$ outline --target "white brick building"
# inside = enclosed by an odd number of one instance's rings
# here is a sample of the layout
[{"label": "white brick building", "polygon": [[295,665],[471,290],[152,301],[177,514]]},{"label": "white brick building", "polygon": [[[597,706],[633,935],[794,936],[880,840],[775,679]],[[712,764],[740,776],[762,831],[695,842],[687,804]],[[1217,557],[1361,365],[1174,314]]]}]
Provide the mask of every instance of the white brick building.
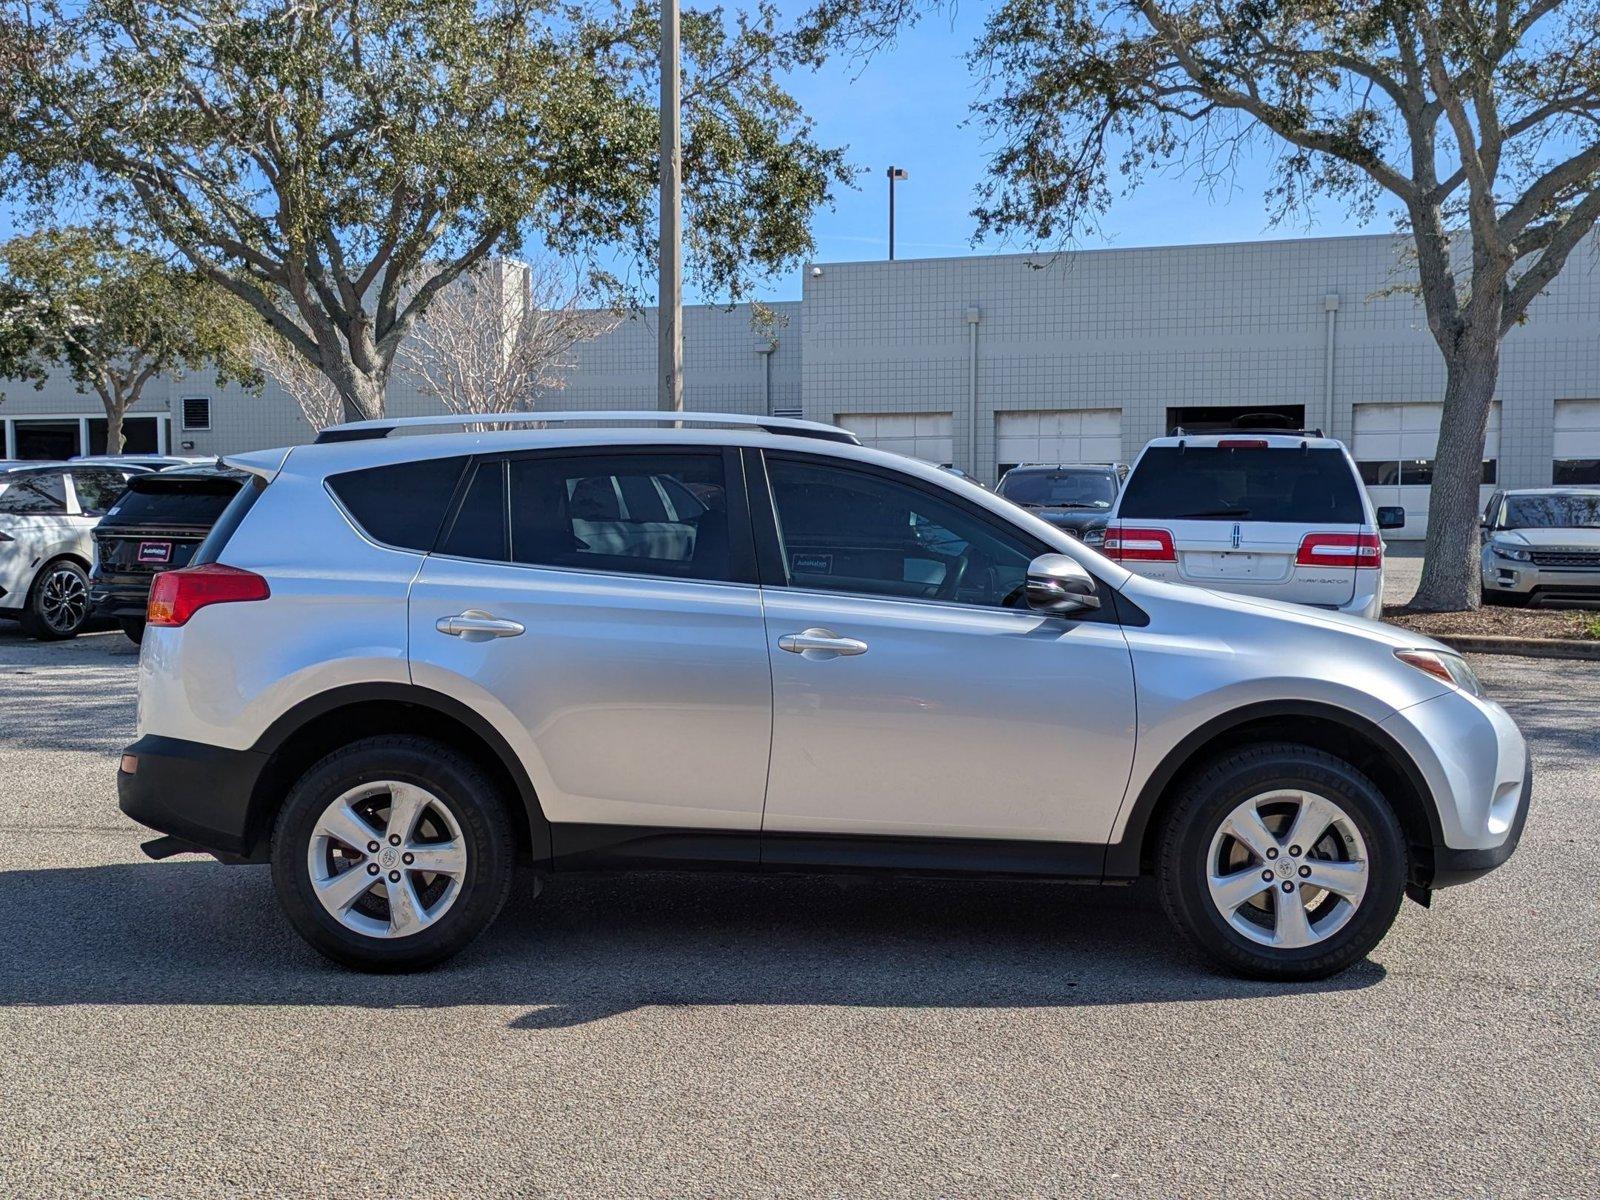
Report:
[{"label": "white brick building", "polygon": [[[1263,410],[1322,428],[1350,444],[1379,503],[1404,503],[1412,535],[1422,530],[1444,369],[1409,283],[1404,239],[1366,236],[1221,245],[818,265],[805,270],[802,302],[775,305],[779,324],[758,331],[747,309],[686,309],[685,403],[700,410],[793,412],[848,426],[873,444],[966,468],[986,483],[1015,461],[1129,460],[1146,440],[1180,424]],[[1600,480],[1600,262],[1586,245],[1505,342],[1498,406],[1486,452],[1486,477],[1509,487]],[[290,399],[272,388],[257,398],[194,377],[154,385],[138,413],[156,420],[132,436],[206,453],[303,440],[312,432]],[[566,390],[545,403],[565,408],[650,408],[654,404],[655,318],[647,309],[580,350]],[[92,434],[99,404],[58,384],[40,393],[13,386],[1,410],[8,455]],[[432,403],[400,379],[389,400],[394,414],[428,411]]]}]

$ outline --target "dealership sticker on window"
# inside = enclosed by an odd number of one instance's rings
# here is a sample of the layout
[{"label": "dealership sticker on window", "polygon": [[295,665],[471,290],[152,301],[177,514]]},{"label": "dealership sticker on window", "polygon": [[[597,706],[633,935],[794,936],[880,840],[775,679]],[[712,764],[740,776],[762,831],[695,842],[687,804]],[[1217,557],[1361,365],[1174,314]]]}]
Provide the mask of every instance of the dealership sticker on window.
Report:
[{"label": "dealership sticker on window", "polygon": [[833,566],[833,556],[829,554],[810,554],[802,553],[791,555],[791,568],[796,571],[819,574],[831,574]]},{"label": "dealership sticker on window", "polygon": [[166,563],[170,561],[172,552],[172,544],[168,542],[141,542],[138,547],[137,558],[140,563]]}]

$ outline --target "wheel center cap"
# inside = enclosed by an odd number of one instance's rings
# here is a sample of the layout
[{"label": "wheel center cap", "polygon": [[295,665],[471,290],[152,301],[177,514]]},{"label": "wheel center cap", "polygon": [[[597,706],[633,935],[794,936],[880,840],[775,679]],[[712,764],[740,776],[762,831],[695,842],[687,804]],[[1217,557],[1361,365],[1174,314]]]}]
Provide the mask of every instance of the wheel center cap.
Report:
[{"label": "wheel center cap", "polygon": [[384,847],[379,856],[380,865],[386,870],[394,868],[400,861],[399,851],[393,847]]},{"label": "wheel center cap", "polygon": [[1295,873],[1295,862],[1287,856],[1280,856],[1275,865],[1276,872],[1280,878],[1286,880],[1292,878]]}]

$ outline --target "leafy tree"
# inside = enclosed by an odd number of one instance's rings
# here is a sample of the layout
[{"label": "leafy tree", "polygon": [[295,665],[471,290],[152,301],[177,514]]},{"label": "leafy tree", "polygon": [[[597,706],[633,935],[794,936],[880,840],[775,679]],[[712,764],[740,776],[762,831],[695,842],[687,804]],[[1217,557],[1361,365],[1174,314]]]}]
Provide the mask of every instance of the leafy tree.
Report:
[{"label": "leafy tree", "polygon": [[[58,187],[63,163],[82,163],[86,185],[104,187],[129,222],[152,226],[205,276],[243,301],[335,385],[350,419],[382,415],[387,376],[404,337],[443,289],[494,252],[514,252],[531,236],[557,255],[576,257],[619,246],[650,259],[657,175],[657,17],[647,3],[600,0],[597,9],[556,0],[164,0],[85,0],[82,12],[35,21],[29,31],[52,46],[18,101],[21,159],[38,193]],[[820,147],[777,75],[815,55],[779,31],[772,7],[730,15],[719,9],[684,12],[684,176],[690,272],[710,292],[737,298],[754,274],[779,269],[810,249],[809,217],[849,175],[840,151]]]},{"label": "leafy tree", "polygon": [[[1477,498],[1487,420],[1498,377],[1501,343],[1600,217],[1600,7],[1598,0],[1385,0],[1342,4],[1323,0],[1005,0],[990,17],[970,60],[987,85],[977,112],[997,145],[977,208],[978,232],[1048,242],[1072,237],[1110,207],[1119,182],[1135,183],[1149,171],[1179,168],[1206,180],[1223,180],[1252,141],[1276,151],[1269,202],[1278,215],[1302,209],[1318,195],[1340,196],[1360,218],[1393,206],[1414,241],[1417,286],[1428,324],[1445,364],[1444,410],[1433,477],[1425,570],[1415,604],[1431,610],[1476,606]],[[819,41],[846,37],[872,49],[921,11],[916,0],[821,0],[809,33]]]},{"label": "leafy tree", "polygon": [[140,400],[145,385],[157,374],[212,368],[221,381],[235,380],[253,386],[258,379],[244,349],[258,319],[192,270],[91,228],[65,228],[18,237],[0,246],[0,378],[22,379],[41,387],[52,368],[64,369],[80,389],[93,389],[107,413],[107,452],[121,450],[123,416]]}]

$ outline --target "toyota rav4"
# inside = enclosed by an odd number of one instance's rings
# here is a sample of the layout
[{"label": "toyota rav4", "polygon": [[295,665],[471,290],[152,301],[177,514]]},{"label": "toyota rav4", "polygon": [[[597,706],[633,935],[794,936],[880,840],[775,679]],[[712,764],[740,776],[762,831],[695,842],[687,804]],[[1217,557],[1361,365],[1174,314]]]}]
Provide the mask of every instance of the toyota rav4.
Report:
[{"label": "toyota rav4", "polygon": [[733,415],[546,414],[497,417],[492,431],[431,432],[456,417],[363,423],[325,430],[314,445],[231,457],[250,477],[187,567],[155,576],[140,662],[139,737],[122,756],[118,780],[123,811],[166,835],[146,844],[152,857],[202,850],[228,862],[268,863],[288,921],[326,956],[365,969],[413,969],[445,958],[484,930],[504,903],[519,858],[546,872],[599,868],[917,872],[1119,883],[1153,873],[1168,914],[1196,945],[1228,969],[1268,979],[1320,978],[1360,959],[1385,935],[1403,898],[1482,875],[1513,852],[1527,812],[1531,780],[1523,737],[1455,652],[1403,630],[1325,611],[1143,579],[1019,508],[937,468],[862,447],[832,426]]}]

